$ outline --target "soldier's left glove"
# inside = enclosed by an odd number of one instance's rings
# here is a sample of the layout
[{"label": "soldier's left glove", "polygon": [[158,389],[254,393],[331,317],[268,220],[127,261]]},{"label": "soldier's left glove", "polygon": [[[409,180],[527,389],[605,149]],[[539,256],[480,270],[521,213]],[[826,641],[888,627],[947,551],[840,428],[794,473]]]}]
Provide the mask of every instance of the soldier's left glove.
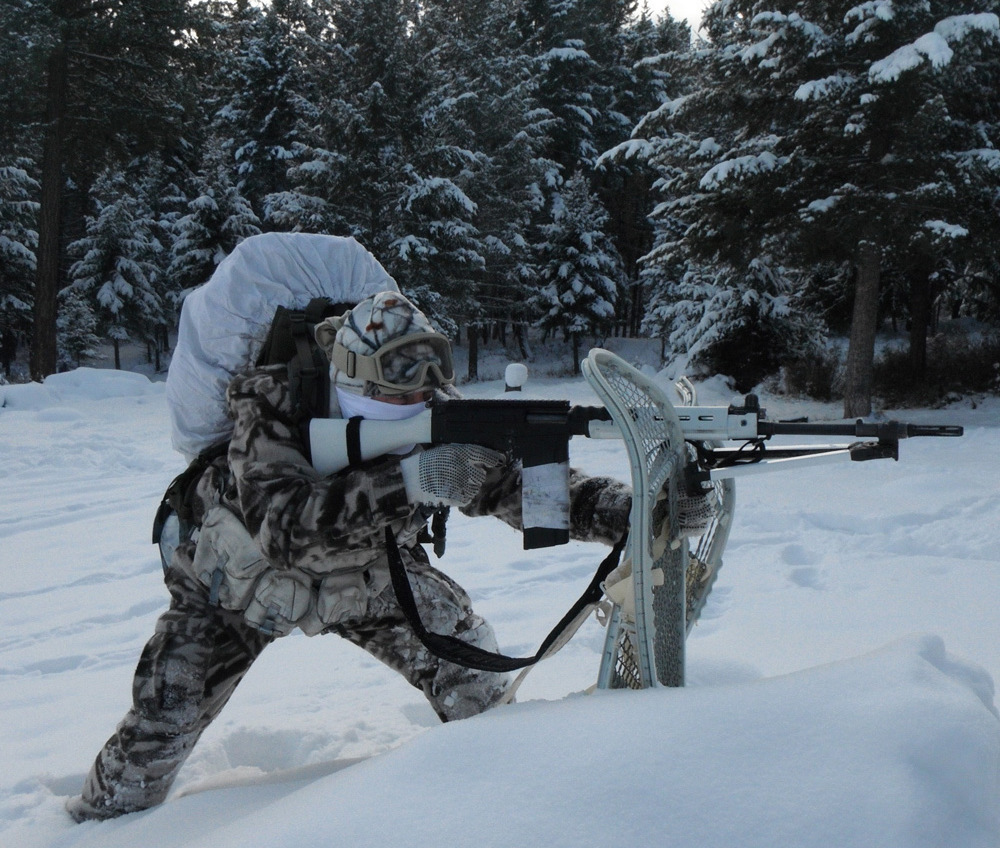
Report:
[{"label": "soldier's left glove", "polygon": [[477,445],[467,444],[447,444],[433,447],[402,460],[400,464],[407,496],[410,503],[464,507],[475,497],[490,470],[504,462],[506,458],[503,453]]}]

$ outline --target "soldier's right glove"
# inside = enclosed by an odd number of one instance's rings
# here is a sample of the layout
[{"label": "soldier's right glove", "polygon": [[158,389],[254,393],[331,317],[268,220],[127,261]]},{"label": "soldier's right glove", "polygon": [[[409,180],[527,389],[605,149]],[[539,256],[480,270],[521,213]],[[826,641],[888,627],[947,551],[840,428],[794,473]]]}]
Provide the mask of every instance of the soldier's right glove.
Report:
[{"label": "soldier's right glove", "polygon": [[505,454],[478,445],[466,444],[447,444],[433,447],[402,460],[400,464],[409,503],[465,507],[475,496],[490,470],[502,464],[506,459]]}]

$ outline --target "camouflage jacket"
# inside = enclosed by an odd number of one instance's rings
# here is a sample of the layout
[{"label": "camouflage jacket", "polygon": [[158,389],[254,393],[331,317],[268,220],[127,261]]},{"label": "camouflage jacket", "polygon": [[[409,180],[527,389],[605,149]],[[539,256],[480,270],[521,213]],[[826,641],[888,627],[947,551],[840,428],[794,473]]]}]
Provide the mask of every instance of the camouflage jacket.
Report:
[{"label": "camouflage jacket", "polygon": [[[259,369],[232,381],[227,396],[235,431],[227,454],[208,467],[197,484],[194,507],[197,522],[220,504],[239,517],[272,571],[301,573],[314,580],[336,573],[363,574],[369,596],[388,584],[384,528],[391,527],[406,562],[424,553],[415,551],[417,535],[426,523],[426,512],[407,500],[398,456],[388,456],[324,477],[310,465],[308,450],[292,413],[294,408],[282,365]],[[614,544],[626,529],[631,501],[631,488],[610,478],[588,477],[573,469],[570,476],[571,535],[576,539]],[[468,516],[493,515],[520,530],[520,464],[513,461],[492,471],[474,500],[461,510]]]}]

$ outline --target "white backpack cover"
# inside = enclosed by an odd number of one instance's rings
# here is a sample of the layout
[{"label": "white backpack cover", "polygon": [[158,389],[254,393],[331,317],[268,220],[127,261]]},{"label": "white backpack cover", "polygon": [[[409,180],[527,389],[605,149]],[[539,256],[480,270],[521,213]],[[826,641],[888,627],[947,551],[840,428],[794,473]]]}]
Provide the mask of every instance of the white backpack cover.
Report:
[{"label": "white backpack cover", "polygon": [[398,290],[398,286],[372,254],[352,238],[298,233],[268,233],[246,239],[221,262],[208,282],[191,292],[183,301],[177,342],[166,380],[166,394],[171,420],[171,444],[190,462],[205,449],[231,437],[232,423],[226,414],[225,393],[232,378],[253,366],[260,353],[277,306],[301,310],[315,297],[329,297],[333,303],[358,301],[384,290]]}]

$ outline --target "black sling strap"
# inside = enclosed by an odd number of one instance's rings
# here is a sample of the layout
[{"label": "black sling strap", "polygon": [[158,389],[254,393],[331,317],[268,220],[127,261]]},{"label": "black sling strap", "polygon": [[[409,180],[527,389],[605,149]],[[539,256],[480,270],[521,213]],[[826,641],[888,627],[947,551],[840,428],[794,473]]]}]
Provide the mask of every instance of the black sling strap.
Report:
[{"label": "black sling strap", "polygon": [[390,528],[386,526],[385,533],[391,581],[398,601],[406,619],[427,649],[438,658],[466,667],[484,671],[503,672],[518,670],[537,663],[556,640],[585,607],[600,600],[603,594],[601,584],[617,565],[628,536],[627,531],[600,565],[586,590],[543,641],[536,654],[530,657],[516,658],[488,651],[450,636],[431,632],[423,625],[395,537]]}]

